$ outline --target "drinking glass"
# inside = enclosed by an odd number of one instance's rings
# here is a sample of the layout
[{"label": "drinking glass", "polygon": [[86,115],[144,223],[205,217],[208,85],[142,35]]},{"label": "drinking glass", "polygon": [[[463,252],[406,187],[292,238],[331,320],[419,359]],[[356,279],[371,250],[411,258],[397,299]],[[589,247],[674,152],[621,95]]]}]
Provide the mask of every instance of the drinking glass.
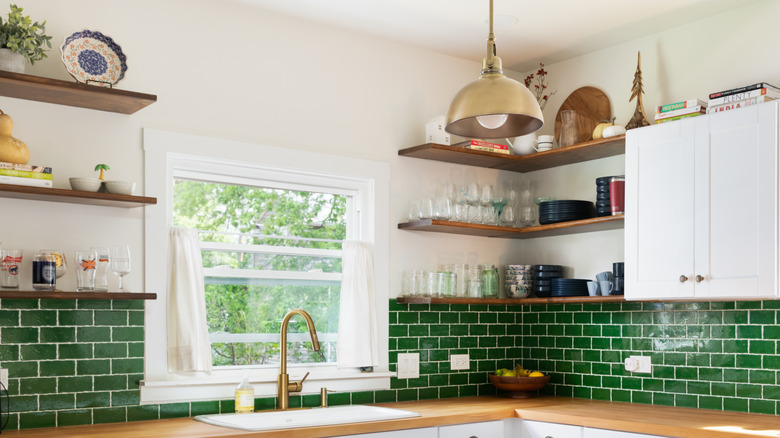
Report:
[{"label": "drinking glass", "polygon": [[502,211],[499,217],[499,221],[501,226],[511,227],[515,225],[515,220],[514,207],[511,205],[507,205]]},{"label": "drinking glass", "polygon": [[56,278],[62,277],[67,271],[67,261],[64,252],[60,250],[43,250],[42,252],[49,255],[54,258],[56,269]]},{"label": "drinking glass", "polygon": [[491,205],[491,200],[495,197],[495,193],[492,185],[489,184],[482,186],[479,200],[480,204],[485,205]]},{"label": "drinking glass", "polygon": [[83,250],[81,251],[76,251],[75,259],[77,282],[77,291],[94,291],[95,287],[95,276],[97,264],[97,253],[93,250]]},{"label": "drinking glass", "polygon": [[107,276],[110,264],[110,252],[108,247],[91,247],[90,249],[96,251],[97,259],[95,281],[95,291],[103,292],[108,291]]},{"label": "drinking glass", "polygon": [[123,286],[123,277],[131,271],[131,263],[129,245],[124,245],[120,246],[112,247],[110,265],[113,273],[119,277],[119,285],[118,292],[126,292]]}]

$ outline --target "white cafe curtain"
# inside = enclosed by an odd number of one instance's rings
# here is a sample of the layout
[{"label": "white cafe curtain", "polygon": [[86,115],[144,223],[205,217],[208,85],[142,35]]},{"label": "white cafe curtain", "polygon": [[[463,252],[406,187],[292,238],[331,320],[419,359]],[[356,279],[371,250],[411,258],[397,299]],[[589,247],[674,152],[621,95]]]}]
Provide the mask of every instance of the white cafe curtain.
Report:
[{"label": "white cafe curtain", "polygon": [[198,372],[211,372],[212,359],[206,315],[205,294],[202,266],[202,260],[198,232],[192,229],[171,227],[169,239],[169,275],[167,307],[168,367],[169,373]]},{"label": "white cafe curtain", "polygon": [[358,241],[344,241],[342,247],[342,274],[337,352],[337,361],[338,367],[366,367],[379,365],[377,321],[374,303],[375,299],[375,289],[373,251],[370,243]]}]

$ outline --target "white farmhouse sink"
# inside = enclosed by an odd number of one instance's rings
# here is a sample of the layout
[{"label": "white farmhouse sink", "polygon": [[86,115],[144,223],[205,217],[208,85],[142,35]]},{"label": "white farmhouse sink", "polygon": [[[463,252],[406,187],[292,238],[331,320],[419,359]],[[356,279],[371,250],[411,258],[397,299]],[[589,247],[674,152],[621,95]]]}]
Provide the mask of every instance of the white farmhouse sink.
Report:
[{"label": "white farmhouse sink", "polygon": [[418,413],[409,411],[364,405],[347,405],[334,407],[279,411],[269,411],[246,414],[227,414],[205,415],[195,416],[196,420],[219,426],[250,431],[254,431],[308,427],[355,423],[419,417]]}]

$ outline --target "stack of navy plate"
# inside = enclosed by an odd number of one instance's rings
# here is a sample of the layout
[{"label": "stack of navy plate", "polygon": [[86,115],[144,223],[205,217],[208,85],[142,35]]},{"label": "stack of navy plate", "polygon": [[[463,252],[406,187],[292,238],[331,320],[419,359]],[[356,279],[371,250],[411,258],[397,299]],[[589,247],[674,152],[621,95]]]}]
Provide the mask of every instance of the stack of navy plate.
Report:
[{"label": "stack of navy plate", "polygon": [[584,296],[588,296],[587,282],[591,280],[585,279],[575,279],[555,278],[551,280],[551,296],[556,297]]},{"label": "stack of navy plate", "polygon": [[580,200],[557,200],[555,201],[547,201],[539,203],[539,221],[541,225],[572,221],[583,219],[593,218],[595,214],[594,206],[593,202]]},{"label": "stack of navy plate", "polygon": [[599,217],[612,215],[611,209],[610,190],[610,181],[614,177],[610,176],[596,178],[597,193],[596,210],[596,216]]},{"label": "stack of navy plate", "polygon": [[535,295],[542,298],[550,297],[552,290],[552,280],[562,277],[562,265],[533,265],[533,271],[534,283],[533,288]]}]

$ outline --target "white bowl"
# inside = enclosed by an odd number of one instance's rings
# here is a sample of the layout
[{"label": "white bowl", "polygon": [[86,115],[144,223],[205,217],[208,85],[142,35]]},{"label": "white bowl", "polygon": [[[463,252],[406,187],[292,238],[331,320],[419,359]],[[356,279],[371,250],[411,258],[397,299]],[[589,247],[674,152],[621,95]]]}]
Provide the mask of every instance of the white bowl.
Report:
[{"label": "white bowl", "polygon": [[93,192],[97,192],[101,186],[101,181],[96,178],[82,178],[72,177],[68,179],[73,190]]},{"label": "white bowl", "polygon": [[118,181],[104,181],[103,184],[108,193],[126,195],[132,195],[135,187],[135,183],[130,182]]}]

